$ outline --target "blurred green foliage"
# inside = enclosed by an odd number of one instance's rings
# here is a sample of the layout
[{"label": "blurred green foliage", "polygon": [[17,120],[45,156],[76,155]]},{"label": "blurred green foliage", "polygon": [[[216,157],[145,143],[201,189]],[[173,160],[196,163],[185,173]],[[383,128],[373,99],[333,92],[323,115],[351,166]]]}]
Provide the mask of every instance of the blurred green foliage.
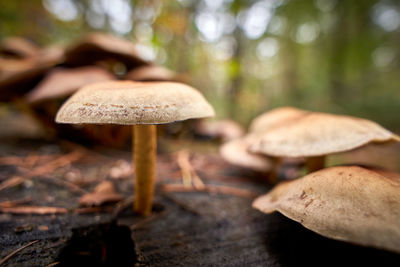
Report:
[{"label": "blurred green foliage", "polygon": [[0,38],[17,35],[26,37],[42,45],[71,42],[83,33],[96,30],[108,32],[128,38],[138,43],[141,51],[147,57],[176,71],[190,74],[192,84],[204,92],[216,109],[220,118],[231,117],[246,125],[259,113],[278,106],[289,105],[312,110],[355,115],[376,120],[391,129],[400,129],[400,87],[400,0],[266,0],[262,1],[238,0],[164,0],[42,0],[20,0],[0,1]]}]

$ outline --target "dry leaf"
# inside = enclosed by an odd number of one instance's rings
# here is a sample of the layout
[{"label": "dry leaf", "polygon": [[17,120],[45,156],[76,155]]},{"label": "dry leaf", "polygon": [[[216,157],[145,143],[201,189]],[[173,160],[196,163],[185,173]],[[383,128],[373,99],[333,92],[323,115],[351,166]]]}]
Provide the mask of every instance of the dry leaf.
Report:
[{"label": "dry leaf", "polygon": [[82,205],[87,206],[98,206],[108,202],[116,202],[120,201],[123,197],[115,191],[114,185],[109,181],[103,181],[95,187],[95,189],[90,193],[84,195],[79,199],[79,203]]},{"label": "dry leaf", "polygon": [[253,207],[267,213],[278,211],[290,218],[300,223],[309,229],[327,237],[363,245],[386,249],[400,253],[400,175],[396,173],[371,170],[355,166],[333,167],[312,173],[302,178],[288,182],[281,183],[268,193],[256,199],[253,203]]}]

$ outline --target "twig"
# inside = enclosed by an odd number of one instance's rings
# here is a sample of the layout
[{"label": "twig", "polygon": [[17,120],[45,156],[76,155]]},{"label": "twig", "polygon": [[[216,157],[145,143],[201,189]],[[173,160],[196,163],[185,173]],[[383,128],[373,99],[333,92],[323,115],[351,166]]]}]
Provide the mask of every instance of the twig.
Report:
[{"label": "twig", "polygon": [[40,215],[51,214],[62,213],[66,213],[69,211],[65,208],[46,206],[17,206],[15,207],[0,207],[0,212],[2,213],[23,214],[36,214]]},{"label": "twig", "polygon": [[3,181],[0,185],[0,191],[5,189],[11,187],[18,185],[31,178],[37,176],[41,176],[53,171],[59,168],[69,164],[83,156],[82,151],[77,150],[68,154],[60,156],[56,159],[46,163],[33,169],[30,173],[26,173],[24,177],[15,176],[7,180]]},{"label": "twig", "polygon": [[6,207],[4,208],[11,207],[17,206],[21,204],[25,204],[31,201],[32,199],[29,197],[26,198],[17,200],[11,200],[0,202],[0,207]]},{"label": "twig", "polygon": [[31,242],[30,242],[27,244],[15,250],[8,255],[2,259],[0,261],[0,266],[4,264],[11,258],[24,249],[38,242],[39,242],[39,240],[35,240]]},{"label": "twig", "polygon": [[177,157],[177,161],[178,165],[180,168],[182,173],[183,183],[186,187],[190,188],[193,185],[196,189],[201,190],[205,187],[205,184],[197,174],[189,160],[189,155],[187,151],[179,151]]},{"label": "twig", "polygon": [[182,177],[182,182],[185,187],[189,187],[189,189],[192,185],[192,179],[190,166],[187,166],[191,164],[188,161],[188,153],[185,151],[179,151],[177,154],[177,163],[181,171]]},{"label": "twig", "polygon": [[161,185],[161,190],[165,192],[204,192],[217,194],[221,194],[232,195],[245,198],[254,198],[259,195],[255,192],[239,188],[221,185],[212,185],[208,184],[204,186],[206,187],[202,189],[190,188],[186,187],[181,184],[163,184],[165,185]]},{"label": "twig", "polygon": [[77,160],[83,156],[83,155],[82,151],[78,150],[76,150],[68,154],[64,155],[63,155],[54,160],[35,168],[33,171],[28,174],[29,177],[38,176],[46,174],[59,168],[67,165]]},{"label": "twig", "polygon": [[52,267],[57,265],[61,262],[54,262],[49,264],[45,267]]},{"label": "twig", "polygon": [[9,156],[0,157],[0,165],[14,165],[27,168],[34,166],[37,162],[47,161],[55,157],[53,156],[55,155],[43,155],[31,154],[25,157]]},{"label": "twig", "polygon": [[44,180],[49,181],[59,186],[65,187],[74,193],[85,194],[87,193],[87,190],[85,190],[78,186],[68,181],[54,178],[52,177],[37,177]]},{"label": "twig", "polygon": [[16,186],[24,182],[26,179],[22,177],[18,176],[14,176],[6,180],[1,183],[0,184],[0,191],[7,188]]}]

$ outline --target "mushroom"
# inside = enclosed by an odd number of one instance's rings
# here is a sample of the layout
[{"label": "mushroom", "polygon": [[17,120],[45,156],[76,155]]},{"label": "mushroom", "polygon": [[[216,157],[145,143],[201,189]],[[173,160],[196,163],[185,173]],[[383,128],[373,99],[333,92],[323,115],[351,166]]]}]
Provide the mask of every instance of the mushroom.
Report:
[{"label": "mushroom", "polygon": [[72,94],[80,88],[86,85],[93,83],[114,80],[116,77],[109,72],[100,67],[94,66],[87,66],[70,69],[68,68],[56,68],[47,74],[47,76],[31,91],[25,97],[28,103],[36,103],[48,100],[66,97]]},{"label": "mushroom", "polygon": [[101,33],[91,33],[84,36],[67,49],[66,54],[66,65],[79,66],[96,63],[97,61],[111,60],[124,63],[128,69],[139,66],[150,64],[140,56],[135,46],[132,42],[109,35]]},{"label": "mushroom", "polygon": [[239,139],[233,140],[223,145],[220,150],[221,156],[228,162],[234,165],[259,171],[266,172],[270,172],[269,181],[275,183],[278,177],[279,168],[286,163],[301,165],[304,161],[301,159],[295,159],[291,160],[278,158],[262,153],[253,153],[249,151],[249,147],[256,141],[259,134],[266,132],[270,129],[290,122],[303,116],[309,112],[292,107],[280,107],[264,113],[256,117],[251,123],[249,129],[249,134]]},{"label": "mushroom", "polygon": [[244,128],[237,122],[229,119],[222,120],[216,120],[212,121],[200,120],[195,121],[193,127],[193,131],[195,135],[201,137],[211,139],[215,139],[225,141],[235,140],[244,136],[245,132]]},{"label": "mushroom", "polygon": [[348,151],[370,143],[380,143],[392,141],[400,141],[399,137],[374,122],[364,119],[348,116],[309,112],[288,122],[273,126],[267,131],[254,133],[254,140],[248,150],[254,153],[262,153],[270,156],[279,157],[306,157],[306,164],[310,172],[323,168],[325,156],[329,154]]},{"label": "mushroom", "polygon": [[249,133],[259,132],[263,132],[268,130],[273,127],[281,125],[297,119],[310,112],[303,110],[297,108],[286,106],[288,107],[280,107],[264,113],[256,117],[252,122],[249,127]]},{"label": "mushroom", "polygon": [[180,79],[176,73],[171,70],[168,69],[160,66],[152,65],[143,65],[145,66],[140,66],[128,72],[124,77],[124,79],[128,80],[139,81],[179,81]]},{"label": "mushroom", "polygon": [[80,127],[72,127],[69,125],[54,124],[54,118],[61,104],[71,95],[83,86],[98,82],[110,81],[116,79],[114,75],[105,69],[98,66],[84,66],[86,67],[68,68],[58,67],[51,70],[40,83],[24,96],[26,101],[30,105],[34,115],[49,131],[49,133],[56,133],[58,136],[73,139],[79,137],[78,141],[93,142],[98,142],[109,145],[111,144],[116,147],[126,143],[130,138],[130,129],[121,129],[122,127],[118,125],[110,125],[106,127],[95,125],[87,125]]},{"label": "mushroom", "polygon": [[304,160],[301,158],[289,158],[279,159],[261,154],[249,152],[248,148],[252,142],[252,136],[250,135],[245,136],[245,137],[229,141],[221,146],[219,151],[222,158],[230,164],[262,173],[267,174],[268,172],[267,181],[272,184],[276,183],[279,177],[283,177],[286,179],[292,179],[298,177],[298,171],[304,164]]},{"label": "mushroom", "polygon": [[0,44],[0,56],[3,56],[15,58],[26,58],[33,57],[39,52],[39,48],[35,44],[28,40],[24,38],[20,37],[10,37],[2,40]]},{"label": "mushroom", "polygon": [[166,82],[150,82],[144,83],[128,81],[113,81],[85,86],[72,96],[59,110],[56,117],[56,122],[62,123],[85,124],[83,123],[133,125],[134,136],[133,141],[135,176],[135,196],[134,209],[138,214],[147,215],[151,213],[154,190],[154,181],[156,150],[156,125],[194,118],[198,118],[214,116],[214,111],[212,107],[198,91],[191,87],[180,83]]},{"label": "mushroom", "polygon": [[260,154],[248,153],[247,149],[249,145],[245,138],[240,138],[228,142],[224,144],[220,147],[220,154],[222,158],[230,164],[249,169],[260,172],[265,173],[269,172],[272,168],[272,164],[271,160],[264,156]]},{"label": "mushroom", "polygon": [[0,58],[0,93],[0,100],[7,101],[12,99],[25,93],[34,87],[52,67],[63,62],[64,58],[64,53],[62,48],[58,47],[49,47],[41,50],[33,57],[20,59]]},{"label": "mushroom", "polygon": [[323,236],[362,245],[385,249],[400,253],[400,174],[379,170],[371,170],[356,166],[341,166],[328,168],[309,174],[302,178],[282,183],[278,185],[267,194],[259,197],[253,203],[253,207],[265,213],[279,212],[287,217],[300,223],[305,227]]}]

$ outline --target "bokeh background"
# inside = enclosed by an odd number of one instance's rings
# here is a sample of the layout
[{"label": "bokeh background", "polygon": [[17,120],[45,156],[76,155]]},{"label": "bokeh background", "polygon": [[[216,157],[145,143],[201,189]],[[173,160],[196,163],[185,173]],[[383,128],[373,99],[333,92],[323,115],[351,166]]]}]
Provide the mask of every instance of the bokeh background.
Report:
[{"label": "bokeh background", "polygon": [[0,4],[0,39],[12,36],[24,36],[41,46],[70,43],[85,33],[95,31],[107,32],[134,41],[143,57],[181,73],[187,74],[190,83],[203,92],[216,109],[219,118],[233,118],[246,126],[257,115],[276,106],[290,105],[310,110],[349,114],[372,119],[393,130],[400,130],[400,90],[400,0],[266,0],[262,1],[238,0],[150,0],[146,1],[112,0],[2,0]]}]

